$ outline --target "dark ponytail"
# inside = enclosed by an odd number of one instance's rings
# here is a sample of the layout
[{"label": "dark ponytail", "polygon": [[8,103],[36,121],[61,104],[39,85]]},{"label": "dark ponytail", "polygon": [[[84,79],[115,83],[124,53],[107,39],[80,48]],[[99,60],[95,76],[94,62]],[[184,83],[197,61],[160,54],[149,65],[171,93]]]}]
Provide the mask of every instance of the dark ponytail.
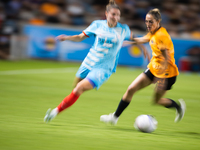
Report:
[{"label": "dark ponytail", "polygon": [[162,20],[160,10],[157,8],[151,10],[146,14],[148,14],[152,15],[155,19],[157,21],[161,21]]}]

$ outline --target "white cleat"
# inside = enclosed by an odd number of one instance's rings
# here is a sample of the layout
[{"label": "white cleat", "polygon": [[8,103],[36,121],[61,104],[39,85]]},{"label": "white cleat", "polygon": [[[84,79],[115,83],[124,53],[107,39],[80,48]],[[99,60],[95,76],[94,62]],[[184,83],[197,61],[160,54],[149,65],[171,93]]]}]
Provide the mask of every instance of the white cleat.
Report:
[{"label": "white cleat", "polygon": [[48,122],[48,118],[51,111],[51,108],[49,108],[46,113],[46,114],[44,118],[44,122],[48,123],[46,122]]},{"label": "white cleat", "polygon": [[108,115],[104,115],[100,116],[100,121],[101,121],[105,123],[109,123],[113,125],[116,125],[118,120],[118,117],[114,116],[114,113],[112,113]]},{"label": "white cleat", "polygon": [[58,113],[58,109],[56,108],[52,110],[50,109],[52,108],[49,108],[46,113],[45,117],[44,118],[44,122],[48,123],[49,122],[54,118],[56,117]]},{"label": "white cleat", "polygon": [[177,122],[181,121],[184,116],[186,108],[186,105],[183,99],[179,99],[178,101],[180,102],[180,110],[178,111],[176,111],[176,115],[175,122]]}]

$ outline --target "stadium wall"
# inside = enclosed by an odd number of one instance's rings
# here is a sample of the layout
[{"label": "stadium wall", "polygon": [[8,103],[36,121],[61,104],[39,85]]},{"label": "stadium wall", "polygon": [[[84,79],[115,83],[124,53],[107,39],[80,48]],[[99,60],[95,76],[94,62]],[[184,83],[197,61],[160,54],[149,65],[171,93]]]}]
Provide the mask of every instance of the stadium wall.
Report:
[{"label": "stadium wall", "polygon": [[[69,28],[64,28],[45,26],[39,26],[25,25],[23,28],[23,34],[28,38],[27,43],[26,52],[28,58],[32,58],[49,59],[61,61],[71,61],[80,62],[84,59],[93,43],[95,37],[90,37],[83,41],[78,43],[69,41],[59,42],[55,40],[55,37],[61,34],[71,35],[80,34],[84,30],[79,28],[75,28],[67,27]],[[200,71],[200,41],[194,40],[172,38],[174,44],[175,52],[175,57],[176,63],[179,68],[179,70],[184,71]],[[128,46],[124,46],[122,47],[119,59],[119,65],[125,65],[130,66],[141,67],[145,68],[148,62],[143,56],[141,51],[137,45],[132,46]],[[150,53],[151,51],[149,44],[145,44],[145,48],[146,47]]]}]

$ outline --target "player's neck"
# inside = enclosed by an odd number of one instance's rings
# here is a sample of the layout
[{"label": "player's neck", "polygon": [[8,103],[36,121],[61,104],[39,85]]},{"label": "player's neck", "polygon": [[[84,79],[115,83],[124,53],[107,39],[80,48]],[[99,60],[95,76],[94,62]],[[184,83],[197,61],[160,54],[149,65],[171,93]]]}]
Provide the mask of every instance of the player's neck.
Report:
[{"label": "player's neck", "polygon": [[150,33],[152,34],[156,33],[161,27],[160,25],[157,29]]},{"label": "player's neck", "polygon": [[109,27],[111,28],[117,26],[117,22],[116,24],[112,24],[107,21],[108,28]]}]

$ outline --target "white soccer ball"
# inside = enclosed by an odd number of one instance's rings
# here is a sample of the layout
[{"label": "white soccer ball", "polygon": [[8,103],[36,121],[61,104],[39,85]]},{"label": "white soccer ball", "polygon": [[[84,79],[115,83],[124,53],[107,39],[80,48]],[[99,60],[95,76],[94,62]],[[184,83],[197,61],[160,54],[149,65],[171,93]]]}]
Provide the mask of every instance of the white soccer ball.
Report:
[{"label": "white soccer ball", "polygon": [[150,133],[156,130],[158,122],[157,121],[153,116],[149,115],[142,115],[138,116],[135,120],[134,125],[135,129],[137,129],[139,131],[147,133]]}]

